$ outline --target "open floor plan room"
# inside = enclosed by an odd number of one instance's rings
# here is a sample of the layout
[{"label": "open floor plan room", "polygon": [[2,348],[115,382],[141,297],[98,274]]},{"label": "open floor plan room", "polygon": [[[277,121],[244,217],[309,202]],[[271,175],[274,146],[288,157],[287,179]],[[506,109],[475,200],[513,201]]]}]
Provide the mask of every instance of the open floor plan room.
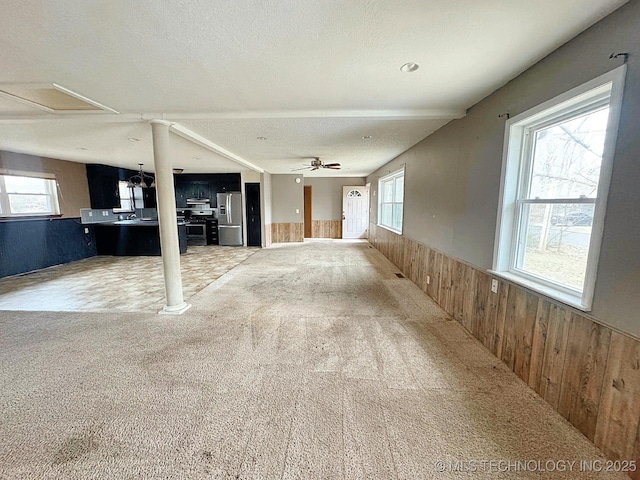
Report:
[{"label": "open floor plan room", "polygon": [[582,479],[626,478],[623,474],[578,471],[579,461],[605,461],[602,453],[410,281],[397,276],[398,269],[365,241],[330,240],[276,245],[256,253],[191,298],[194,307],[181,316],[158,318],[154,312],[122,313],[3,312],[1,318],[0,477],[9,479],[84,478],[338,478],[353,479],[376,478],[550,478],[539,471],[505,471],[505,464],[465,473],[454,469],[480,460],[577,462],[573,471],[554,472],[553,478]]}]

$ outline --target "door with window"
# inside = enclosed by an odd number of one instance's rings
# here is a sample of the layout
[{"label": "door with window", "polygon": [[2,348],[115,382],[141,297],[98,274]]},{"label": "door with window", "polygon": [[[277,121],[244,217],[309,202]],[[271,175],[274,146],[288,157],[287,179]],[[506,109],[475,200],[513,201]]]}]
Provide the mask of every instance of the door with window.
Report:
[{"label": "door with window", "polygon": [[368,191],[366,186],[343,186],[343,208],[342,231],[342,238],[367,238],[369,218],[369,200]]}]

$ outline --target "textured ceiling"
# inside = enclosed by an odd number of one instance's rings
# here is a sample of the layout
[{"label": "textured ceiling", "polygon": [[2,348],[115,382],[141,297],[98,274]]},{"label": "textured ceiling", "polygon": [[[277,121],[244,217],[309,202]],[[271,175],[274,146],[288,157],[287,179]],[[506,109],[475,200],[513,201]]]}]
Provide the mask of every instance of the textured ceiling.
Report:
[{"label": "textured ceiling", "polygon": [[[178,122],[223,148],[268,171],[284,173],[300,163],[298,158],[312,156],[343,163],[341,174],[365,175],[454,118],[464,115],[466,109],[626,1],[620,0],[539,0],[533,2],[494,0],[286,0],[274,1],[148,0],[103,2],[4,0],[0,28],[0,83],[33,82],[60,85],[122,113],[77,117],[50,115],[0,97],[0,148],[89,162],[118,163],[125,166],[152,162],[148,126],[143,120],[157,117]],[[208,160],[191,165],[203,171],[227,170],[227,161],[214,154],[195,155],[184,142],[175,142],[176,164],[197,156]],[[403,75],[398,68],[408,60],[420,64],[419,71]],[[131,148],[128,129],[139,129],[140,145]],[[266,141],[256,142],[258,136],[268,137]],[[363,142],[364,134],[374,137]]]}]

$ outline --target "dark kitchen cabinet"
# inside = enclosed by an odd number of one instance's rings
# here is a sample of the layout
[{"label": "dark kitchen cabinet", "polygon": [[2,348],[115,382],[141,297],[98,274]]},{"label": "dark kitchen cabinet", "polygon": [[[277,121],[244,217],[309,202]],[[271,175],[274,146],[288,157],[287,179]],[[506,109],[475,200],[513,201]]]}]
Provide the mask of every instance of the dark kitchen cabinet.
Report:
[{"label": "dark kitchen cabinet", "polygon": [[157,204],[156,189],[154,188],[147,188],[143,190],[143,198],[144,208],[157,208]]},{"label": "dark kitchen cabinet", "polygon": [[176,204],[177,208],[185,208],[187,199],[190,198],[206,198],[210,200],[210,204],[213,208],[217,207],[216,202],[216,194],[227,191],[240,191],[241,181],[239,172],[231,174],[174,174],[174,182],[176,197]]},{"label": "dark kitchen cabinet", "polygon": [[216,219],[206,220],[206,227],[207,245],[219,245],[218,228],[218,222]]},{"label": "dark kitchen cabinet", "polygon": [[[90,198],[91,208],[98,209],[105,209],[120,208],[120,201],[118,185],[119,181],[126,181],[138,172],[133,170],[97,164],[87,164],[86,167]],[[156,208],[157,204],[155,188],[147,188],[143,190],[143,200],[145,208]]]},{"label": "dark kitchen cabinet", "polygon": [[98,209],[108,209],[120,207],[120,201],[118,189],[118,185],[119,177],[117,168],[100,165],[88,164],[86,167],[90,198],[91,208]]}]

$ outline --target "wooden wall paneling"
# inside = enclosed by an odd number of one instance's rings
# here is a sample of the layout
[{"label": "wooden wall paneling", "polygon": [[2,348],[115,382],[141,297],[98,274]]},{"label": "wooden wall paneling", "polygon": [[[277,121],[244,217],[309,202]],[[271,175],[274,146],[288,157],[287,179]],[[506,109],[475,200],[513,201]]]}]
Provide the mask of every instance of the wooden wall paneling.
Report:
[{"label": "wooden wall paneling", "polygon": [[463,280],[462,303],[462,323],[468,331],[472,333],[477,330],[477,318],[475,314],[475,302],[477,290],[477,284],[476,280],[477,276],[477,270],[468,266],[463,264]]},{"label": "wooden wall paneling", "polygon": [[503,328],[502,351],[501,359],[509,368],[513,370],[515,366],[516,331],[516,297],[524,293],[521,289],[513,287],[509,289],[508,298],[507,298],[504,324]]},{"label": "wooden wall paneling", "polygon": [[406,277],[415,283],[414,271],[416,268],[415,264],[416,262],[417,246],[417,242],[407,238],[403,245],[404,252],[403,255],[403,262],[401,268],[401,270]]},{"label": "wooden wall paneling", "polygon": [[561,385],[563,373],[572,312],[567,308],[554,304],[550,304],[546,340],[544,349],[543,364],[537,391],[540,395],[544,399],[557,410],[559,402]]},{"label": "wooden wall paneling", "polygon": [[494,331],[493,348],[492,350],[498,358],[502,358],[504,343],[504,334],[508,305],[508,298],[512,287],[507,282],[499,281],[498,295],[498,299],[495,312],[495,324]]},{"label": "wooden wall paneling", "polygon": [[594,439],[603,382],[611,335],[611,330],[593,322],[575,313],[571,313],[567,347],[562,377],[558,411],[590,440]]},{"label": "wooden wall paneling", "polygon": [[539,300],[540,297],[518,288],[519,292],[516,299],[516,310],[515,327],[516,336],[515,351],[514,372],[526,383],[528,383],[530,371],[532,349],[534,330]]},{"label": "wooden wall paneling", "polygon": [[302,242],[304,239],[304,223],[275,223],[271,225],[271,239],[273,243]]},{"label": "wooden wall paneling", "polygon": [[451,314],[457,322],[463,323],[462,322],[464,295],[464,287],[465,265],[453,259],[453,267],[451,289]]},{"label": "wooden wall paneling", "polygon": [[637,449],[638,435],[640,431],[640,342],[617,332],[612,332],[597,421],[594,442],[610,458],[626,460],[636,460],[640,466],[640,455]]},{"label": "wooden wall paneling", "polygon": [[429,268],[431,277],[428,289],[428,293],[440,306],[442,299],[442,290],[441,286],[444,255],[441,253],[430,250],[429,257]]},{"label": "wooden wall paneling", "polygon": [[389,232],[391,236],[391,245],[393,262],[398,268],[402,270],[404,263],[403,255],[404,251],[404,240],[405,238],[399,235],[394,235]]},{"label": "wooden wall paneling", "polygon": [[417,280],[418,284],[422,290],[426,293],[428,293],[428,289],[430,285],[427,285],[427,277],[429,269],[429,258],[431,250],[427,247],[421,244],[418,244],[419,269],[417,273]]},{"label": "wooden wall paneling", "polygon": [[[472,305],[474,318],[473,323],[473,335],[482,342],[485,347],[490,348],[490,339],[493,335],[493,331],[490,332],[489,325],[487,321],[487,306],[489,298],[491,280],[489,276],[483,272],[476,271],[475,284],[475,294]],[[496,294],[491,295],[496,296]]]},{"label": "wooden wall paneling", "polygon": [[452,286],[453,280],[454,260],[450,257],[443,255],[441,274],[440,305],[447,313],[452,314]]},{"label": "wooden wall paneling", "polygon": [[330,238],[341,239],[342,237],[342,220],[334,220],[336,221],[331,221],[331,223]]},{"label": "wooden wall paneling", "polygon": [[550,308],[552,303],[542,298],[538,299],[538,306],[536,314],[531,351],[531,359],[528,383],[531,388],[540,394],[540,384],[542,377],[542,371],[544,363],[544,356],[548,335]]}]

